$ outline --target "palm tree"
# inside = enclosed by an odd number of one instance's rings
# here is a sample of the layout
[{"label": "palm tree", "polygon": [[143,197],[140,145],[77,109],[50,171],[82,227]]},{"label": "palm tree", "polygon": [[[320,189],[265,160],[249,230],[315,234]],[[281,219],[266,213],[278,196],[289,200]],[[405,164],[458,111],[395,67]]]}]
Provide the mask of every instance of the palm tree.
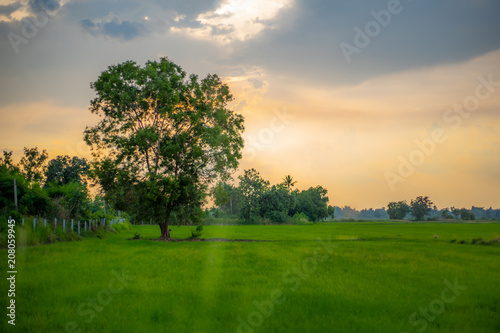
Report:
[{"label": "palm tree", "polygon": [[286,188],[290,189],[298,182],[294,181],[293,182],[293,177],[290,175],[286,175],[283,179],[283,183],[282,183]]}]

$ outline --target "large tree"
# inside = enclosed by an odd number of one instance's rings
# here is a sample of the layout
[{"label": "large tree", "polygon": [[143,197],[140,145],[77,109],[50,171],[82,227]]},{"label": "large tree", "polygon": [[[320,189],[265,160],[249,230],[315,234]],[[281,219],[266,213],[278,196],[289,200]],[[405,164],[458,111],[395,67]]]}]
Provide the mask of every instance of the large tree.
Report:
[{"label": "large tree", "polygon": [[425,215],[427,215],[431,210],[433,203],[427,196],[418,196],[415,200],[411,200],[411,212],[417,221],[420,221],[424,219]]},{"label": "large tree", "polygon": [[102,117],[98,124],[85,130],[85,140],[91,147],[94,156],[92,173],[102,186],[105,192],[123,189],[133,197],[140,198],[141,209],[149,215],[143,218],[151,219],[160,225],[162,240],[170,240],[169,225],[171,217],[186,211],[195,211],[201,204],[209,184],[225,177],[237,167],[243,145],[242,133],[244,129],[243,117],[228,108],[228,103],[233,99],[228,87],[215,75],[209,75],[200,81],[196,75],[187,76],[182,68],[165,58],[158,61],[147,62],[143,68],[131,61],[108,67],[91,86],[98,96],[91,102],[91,112]]},{"label": "large tree", "polygon": [[387,215],[388,213],[390,219],[397,219],[401,220],[405,218],[405,217],[410,211],[410,207],[404,199],[403,201],[395,202],[391,202],[388,204]]}]

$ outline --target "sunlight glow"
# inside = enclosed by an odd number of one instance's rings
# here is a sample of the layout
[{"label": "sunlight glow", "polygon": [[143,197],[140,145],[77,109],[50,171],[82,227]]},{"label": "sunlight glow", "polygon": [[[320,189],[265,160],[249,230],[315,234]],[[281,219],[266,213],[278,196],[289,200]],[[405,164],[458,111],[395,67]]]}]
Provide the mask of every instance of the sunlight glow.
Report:
[{"label": "sunlight glow", "polygon": [[261,33],[264,29],[269,27],[269,21],[273,20],[281,11],[292,6],[292,0],[273,0],[269,1],[263,0],[227,0],[218,8],[214,11],[200,14],[196,20],[204,26],[200,28],[172,28],[171,30],[175,32],[184,32],[198,38],[211,38],[226,43],[250,39]]}]

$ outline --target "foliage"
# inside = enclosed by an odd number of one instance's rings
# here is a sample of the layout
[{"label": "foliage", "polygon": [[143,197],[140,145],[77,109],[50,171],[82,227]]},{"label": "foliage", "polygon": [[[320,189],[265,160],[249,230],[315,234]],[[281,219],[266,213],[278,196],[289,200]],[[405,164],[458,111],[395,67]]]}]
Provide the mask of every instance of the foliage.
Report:
[{"label": "foliage", "polygon": [[46,168],[45,164],[48,157],[48,153],[44,150],[39,152],[37,147],[31,148],[24,147],[24,155],[21,159],[19,165],[21,172],[26,178],[30,182],[36,181],[37,182],[42,182],[44,178]]},{"label": "foliage", "polygon": [[330,205],[328,205],[327,210],[328,218],[330,218],[332,220],[336,219],[335,218],[335,207]]},{"label": "foliage", "polygon": [[447,208],[441,211],[441,217],[444,219],[451,219],[453,218],[453,214],[452,216]]},{"label": "foliage", "polygon": [[293,177],[290,175],[286,175],[283,179],[282,183],[278,185],[280,185],[285,188],[289,190],[298,182],[294,181],[293,182]]},{"label": "foliage", "polygon": [[52,215],[67,219],[74,218],[86,218],[90,217],[90,205],[87,188],[84,184],[78,183],[74,181],[63,185],[52,183],[50,185],[46,190],[49,197],[53,199],[54,205],[54,211]]},{"label": "foliage", "polygon": [[13,173],[19,173],[19,171],[20,171],[18,166],[14,165],[12,158],[13,151],[3,151],[3,157],[0,157],[0,169],[3,169],[4,172]]},{"label": "foliage", "polygon": [[211,194],[214,199],[214,203],[215,205],[220,207],[228,203],[230,199],[228,193],[221,182],[215,188],[214,187]]},{"label": "foliage", "polygon": [[5,216],[12,215],[12,211],[15,211],[14,194],[14,188],[13,184],[15,178],[17,185],[18,210],[21,215],[47,215],[52,209],[52,202],[50,199],[37,182],[29,182],[25,176],[15,171],[17,169],[3,166],[0,169],[0,186],[1,190],[0,195],[0,214]]},{"label": "foliage", "polygon": [[187,206],[192,211],[201,204],[199,192],[204,194],[210,182],[227,177],[237,166],[243,144],[241,134],[244,129],[242,116],[228,109],[227,105],[232,99],[229,89],[216,75],[209,75],[200,81],[195,74],[186,79],[186,74],[180,67],[163,57],[159,62],[147,62],[143,68],[130,61],[110,67],[91,85],[98,96],[91,102],[91,112],[102,117],[98,125],[85,129],[85,141],[90,145],[93,152],[92,175],[100,184],[110,200],[116,199],[119,192],[126,193],[134,203],[140,200],[142,210],[148,211],[153,220],[160,225],[163,239],[169,239],[168,226],[172,214]]},{"label": "foliage", "polygon": [[253,168],[252,169],[244,170],[244,174],[239,176],[239,185],[238,189],[243,199],[242,205],[240,213],[242,218],[249,220],[256,218],[259,214],[259,202],[260,196],[269,190],[269,181],[264,180],[258,171]]},{"label": "foliage", "polygon": [[203,230],[203,226],[204,225],[200,224],[193,230],[191,230],[191,234],[190,239],[199,239],[201,236]]},{"label": "foliage", "polygon": [[62,185],[68,184],[74,182],[82,184],[86,184],[85,174],[89,167],[86,158],[79,158],[75,156],[71,157],[66,155],[62,156],[57,156],[56,158],[49,161],[46,172],[46,184],[55,183],[53,184]]},{"label": "foliage", "polygon": [[405,202],[407,201],[401,201],[397,202],[391,202],[388,204],[387,215],[388,213],[390,219],[404,219],[406,215],[410,212],[410,206]]},{"label": "foliage", "polygon": [[418,196],[415,200],[411,200],[411,212],[415,219],[421,221],[424,219],[425,215],[427,215],[429,211],[431,211],[433,203],[427,196]]},{"label": "foliage", "polygon": [[329,200],[327,196],[327,190],[320,186],[311,187],[307,190],[294,193],[297,201],[296,207],[291,212],[301,212],[308,216],[310,221],[316,222],[327,217],[328,215],[328,206],[327,204]]},{"label": "foliage", "polygon": [[294,214],[291,220],[291,223],[294,224],[306,224],[309,222],[309,218],[308,217],[305,213],[298,213],[298,212]]},{"label": "foliage", "polygon": [[475,220],[475,214],[472,212],[464,208],[459,210],[460,218],[463,220]]},{"label": "foliage", "polygon": [[259,198],[258,204],[259,210],[259,215],[262,217],[267,218],[274,222],[281,223],[285,222],[288,217],[288,212],[294,209],[296,204],[296,198],[285,188],[273,186],[270,190],[263,193]]}]

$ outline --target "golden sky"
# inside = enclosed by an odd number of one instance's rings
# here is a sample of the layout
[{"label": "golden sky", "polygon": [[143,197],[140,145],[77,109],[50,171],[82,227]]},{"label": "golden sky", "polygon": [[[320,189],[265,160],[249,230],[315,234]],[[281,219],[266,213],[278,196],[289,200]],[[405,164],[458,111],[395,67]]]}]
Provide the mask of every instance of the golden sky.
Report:
[{"label": "golden sky", "polygon": [[[97,120],[87,109],[93,95],[89,85],[107,66],[130,59],[141,63],[167,55],[191,74],[218,73],[230,86],[236,101],[231,106],[246,117],[245,153],[238,172],[253,167],[274,184],[289,173],[301,189],[321,185],[329,190],[330,204],[362,208],[386,206],[389,201],[412,199],[419,195],[427,195],[440,207],[500,206],[500,39],[491,31],[499,27],[493,17],[498,4],[492,1],[441,5],[428,1],[405,7],[392,21],[347,63],[339,46],[341,42],[354,43],[355,28],[373,20],[369,10],[384,10],[387,1],[368,2],[362,5],[322,3],[304,4],[290,0],[259,1],[231,0],[210,4],[194,1],[191,7],[177,3],[164,7],[134,1],[119,8],[110,0],[100,4],[68,0],[46,13],[48,21],[15,50],[7,36],[10,31],[23,36],[21,18],[29,18],[44,8],[15,1],[0,1],[1,58],[0,75],[0,149],[12,150],[19,156],[24,146],[46,148],[52,157],[61,154],[88,156],[89,151],[82,141],[82,131]],[[466,20],[455,20],[446,14],[460,12]]]}]

